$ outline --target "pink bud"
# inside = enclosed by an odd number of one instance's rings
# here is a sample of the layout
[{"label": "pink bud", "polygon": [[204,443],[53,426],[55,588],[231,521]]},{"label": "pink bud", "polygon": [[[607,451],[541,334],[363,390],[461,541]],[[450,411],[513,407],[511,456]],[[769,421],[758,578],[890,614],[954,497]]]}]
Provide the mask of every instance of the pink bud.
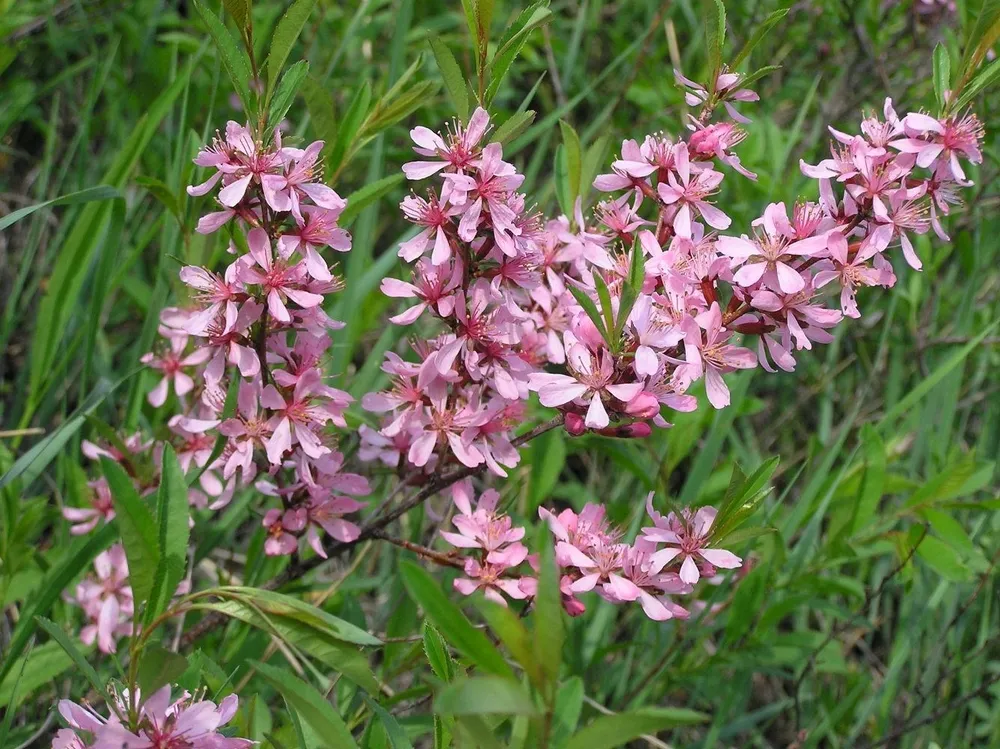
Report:
[{"label": "pink bud", "polygon": [[590,318],[585,313],[576,315],[572,322],[572,330],[575,336],[593,351],[598,351],[605,347],[604,339]]},{"label": "pink bud", "polygon": [[660,405],[655,396],[647,391],[640,391],[627,405],[625,411],[628,415],[644,418],[652,418],[659,414],[660,410]]},{"label": "pink bud", "polygon": [[567,413],[564,418],[564,426],[567,432],[572,436],[579,436],[583,434],[587,431],[583,417],[577,414],[571,413]]},{"label": "pink bud", "polygon": [[651,436],[652,429],[648,423],[644,422],[635,422],[619,429],[619,436],[623,438],[645,438]]}]

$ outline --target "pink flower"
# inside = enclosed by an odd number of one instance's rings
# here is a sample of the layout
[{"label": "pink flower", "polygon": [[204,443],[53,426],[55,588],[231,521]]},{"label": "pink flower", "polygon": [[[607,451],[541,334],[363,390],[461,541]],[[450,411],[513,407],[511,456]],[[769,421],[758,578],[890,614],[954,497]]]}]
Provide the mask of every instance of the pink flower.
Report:
[{"label": "pink flower", "polygon": [[681,581],[690,585],[697,583],[703,573],[709,576],[715,575],[715,568],[733,569],[742,566],[742,559],[728,551],[709,547],[708,543],[711,527],[717,514],[715,508],[703,507],[696,511],[686,510],[679,519],[673,512],[664,518],[652,510],[652,492],[647,498],[647,510],[655,526],[641,529],[645,538],[652,542],[669,544],[666,548],[657,551],[649,558],[650,572],[656,574],[666,566],[681,560],[679,575]]},{"label": "pink flower", "polygon": [[478,590],[482,590],[486,598],[504,606],[508,605],[503,593],[516,600],[523,600],[529,596],[525,588],[531,589],[530,583],[526,584],[530,578],[503,577],[508,569],[523,562],[527,555],[527,549],[522,546],[523,554],[509,559],[510,564],[483,564],[472,558],[465,559],[464,570],[467,577],[460,577],[454,580],[453,585],[456,591],[467,596]]},{"label": "pink flower", "polygon": [[74,536],[88,533],[94,529],[100,521],[107,522],[115,518],[115,513],[110,488],[105,478],[101,477],[93,481],[87,483],[92,491],[88,496],[91,506],[82,508],[65,506],[61,509],[65,519],[71,523],[70,531]]},{"label": "pink flower", "polygon": [[557,407],[575,401],[589,401],[585,425],[591,428],[607,427],[610,421],[601,396],[607,394],[627,404],[641,389],[641,383],[625,383],[613,384],[614,366],[609,352],[603,350],[598,357],[581,344],[575,344],[567,351],[567,363],[571,374],[536,373],[529,376],[529,387],[538,392],[542,406]]},{"label": "pink flower", "polygon": [[318,251],[318,247],[330,247],[343,253],[351,249],[351,235],[336,225],[341,209],[330,209],[317,206],[306,205],[301,208],[304,222],[294,231],[289,231],[278,238],[277,247],[282,260],[286,260],[296,251],[304,261],[309,275],[317,281],[331,281],[333,277],[325,261]]},{"label": "pink flower", "polygon": [[271,314],[276,320],[286,323],[291,322],[291,317],[284,303],[286,299],[290,299],[303,308],[315,307],[323,301],[324,296],[304,290],[306,266],[302,264],[288,266],[284,260],[274,260],[270,240],[263,229],[252,229],[247,237],[250,256],[257,269],[252,265],[248,264],[241,267],[238,273],[244,282],[260,286],[262,294],[266,296],[267,306]]},{"label": "pink flower", "polygon": [[690,238],[692,220],[691,209],[695,208],[707,224],[717,229],[724,230],[730,226],[732,220],[719,209],[707,202],[705,198],[715,193],[724,175],[711,169],[704,169],[693,172],[688,157],[688,150],[686,144],[680,143],[674,149],[676,164],[675,169],[680,181],[675,176],[675,172],[671,171],[668,175],[666,183],[660,182],[657,189],[660,199],[667,205],[679,204],[679,208],[674,216],[673,227],[678,236]]},{"label": "pink flower", "polygon": [[764,231],[757,231],[752,240],[745,235],[738,237],[720,236],[716,243],[721,253],[731,258],[731,267],[736,270],[732,280],[741,287],[750,287],[760,281],[769,289],[790,293],[798,292],[806,285],[802,275],[790,264],[793,257],[809,256],[824,249],[826,242],[824,238],[814,238],[792,241],[771,222],[765,221],[763,225]]},{"label": "pink flower", "polygon": [[211,145],[202,150],[194,160],[197,165],[217,168],[217,172],[201,185],[187,187],[188,195],[199,196],[207,194],[222,177],[224,186],[219,194],[219,201],[226,207],[232,209],[243,200],[252,181],[259,183],[265,175],[273,173],[281,168],[280,145],[280,133],[275,130],[275,145],[273,149],[265,147],[255,140],[249,128],[230,121],[227,125],[225,139],[216,138]]},{"label": "pink flower", "polygon": [[473,513],[466,498],[460,501],[456,495],[456,503],[462,512],[452,520],[459,533],[440,531],[440,536],[454,546],[465,549],[481,549],[486,552],[486,560],[492,564],[504,564],[512,567],[521,562],[511,562],[514,558],[523,561],[527,553],[526,548],[520,542],[525,533],[524,527],[514,527],[511,518],[506,515],[498,515],[495,510],[499,495],[495,490],[487,490],[481,496]]},{"label": "pink flower", "polygon": [[159,354],[149,353],[142,356],[140,362],[163,373],[163,377],[154,389],[148,395],[149,403],[155,407],[163,406],[168,396],[171,382],[178,397],[188,394],[194,387],[194,379],[183,370],[205,363],[212,353],[207,349],[198,349],[184,357],[184,352],[187,346],[188,337],[161,326],[160,333],[167,338],[170,349]]},{"label": "pink flower", "polygon": [[319,556],[327,558],[317,531],[317,527],[321,528],[335,540],[346,543],[356,540],[360,534],[360,529],[356,524],[343,519],[343,515],[355,512],[365,505],[347,496],[328,496],[324,498],[310,497],[305,506],[308,518],[307,540]]},{"label": "pink flower", "polygon": [[89,646],[96,641],[99,650],[104,653],[116,652],[117,638],[132,635],[132,619],[134,607],[132,590],[128,581],[128,564],[122,544],[116,544],[109,549],[97,555],[93,562],[95,575],[87,577],[77,584],[74,603],[82,608],[88,621],[81,631],[80,639]]},{"label": "pink flower", "polygon": [[454,228],[452,218],[463,213],[464,207],[441,203],[435,195],[431,194],[427,200],[411,195],[404,198],[400,205],[404,215],[408,220],[424,228],[415,237],[402,243],[397,254],[409,263],[425,253],[428,246],[433,245],[431,263],[436,266],[445,263],[452,255],[452,248],[445,228]]},{"label": "pink flower", "polygon": [[265,441],[267,456],[272,465],[280,464],[282,457],[294,444],[298,444],[305,454],[313,458],[318,458],[331,451],[321,441],[315,430],[330,421],[343,426],[342,410],[351,399],[348,395],[324,385],[317,370],[311,370],[308,375],[298,380],[290,394],[284,395],[273,385],[265,386],[260,399],[261,405],[276,412],[267,425],[273,432]]},{"label": "pink flower", "polygon": [[316,167],[319,155],[324,145],[324,141],[315,141],[304,150],[285,148],[282,152],[282,157],[290,157],[290,162],[295,162],[284,173],[263,175],[260,179],[266,202],[275,210],[281,212],[290,211],[297,221],[304,222],[300,206],[301,199],[307,198],[319,207],[340,212],[346,206],[346,202],[331,188],[315,180],[321,179],[320,167]]},{"label": "pink flower", "polygon": [[479,154],[478,145],[489,128],[489,115],[483,108],[477,107],[466,128],[456,121],[446,139],[425,127],[419,126],[410,131],[411,138],[417,145],[413,150],[422,156],[437,157],[438,161],[415,161],[403,164],[403,170],[408,180],[418,180],[427,178],[446,168],[459,171],[470,168]]},{"label": "pink flower", "polygon": [[307,510],[303,508],[281,510],[272,508],[265,513],[262,524],[267,530],[268,537],[264,545],[265,554],[272,556],[289,555],[295,553],[298,547],[297,534],[304,530],[307,524]]},{"label": "pink flower", "polygon": [[[686,381],[692,381],[704,376],[708,398],[715,408],[720,409],[729,405],[731,395],[721,375],[739,369],[751,369],[758,363],[752,350],[728,344],[732,333],[723,327],[720,307],[716,301],[707,312],[702,313],[693,319],[687,318],[684,323],[685,335],[684,341],[687,364],[683,371]],[[705,330],[703,338],[701,330]]]}]

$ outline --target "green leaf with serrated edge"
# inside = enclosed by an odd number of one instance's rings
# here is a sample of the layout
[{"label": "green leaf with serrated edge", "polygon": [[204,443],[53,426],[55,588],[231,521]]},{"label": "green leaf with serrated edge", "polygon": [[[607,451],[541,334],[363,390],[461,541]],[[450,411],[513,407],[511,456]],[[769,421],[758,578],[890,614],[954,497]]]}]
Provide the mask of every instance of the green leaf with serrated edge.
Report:
[{"label": "green leaf with serrated edge", "polygon": [[662,730],[679,726],[692,725],[704,722],[709,718],[703,713],[683,708],[669,708],[649,707],[612,715],[600,716],[574,735],[567,744],[567,749],[611,749],[622,745],[644,734],[655,734]]},{"label": "green leaf with serrated edge", "polygon": [[761,22],[756,27],[750,37],[739,52],[733,59],[731,63],[731,69],[736,70],[742,62],[747,59],[753,50],[763,39],[771,29],[775,25],[785,17],[789,11],[789,8],[777,9],[771,13]]},{"label": "green leaf with serrated edge", "polygon": [[567,284],[567,288],[587,314],[605,341],[610,346],[609,336],[603,319],[595,303],[585,291],[571,284]]},{"label": "green leaf with serrated edge", "polygon": [[102,185],[85,189],[13,211],[0,218],[0,232],[20,220],[44,208],[114,199],[121,196],[118,190],[113,187]]},{"label": "green leaf with serrated edge", "polygon": [[725,40],[725,8],[721,0],[702,0],[704,19],[706,54],[708,59],[711,78],[709,82],[709,91],[715,93],[715,81],[721,69],[723,44]]},{"label": "green leaf with serrated edge", "polygon": [[60,627],[53,622],[41,616],[34,617],[39,627],[45,631],[66,653],[72,660],[79,672],[90,683],[92,687],[105,701],[109,706],[113,705],[105,683],[74,642]]},{"label": "green leaf with serrated edge", "polygon": [[188,667],[188,660],[182,655],[169,651],[162,647],[154,645],[144,648],[139,662],[138,673],[138,684],[144,695],[152,695],[159,689],[168,684],[174,684],[186,671]]},{"label": "green leaf with serrated edge", "polygon": [[781,69],[781,65],[768,65],[760,68],[748,75],[740,81],[740,85],[744,87],[749,86],[770,73]]},{"label": "green leaf with serrated edge", "polygon": [[8,642],[0,668],[0,684],[4,680],[17,658],[21,655],[37,626],[35,617],[43,612],[47,612],[53,603],[65,589],[90,563],[96,555],[108,547],[118,536],[118,532],[113,524],[107,524],[85,537],[76,539],[64,559],[48,571],[44,579],[20,610],[20,618]]},{"label": "green leaf with serrated edge", "polygon": [[425,655],[432,670],[439,679],[445,682],[451,681],[455,675],[455,664],[448,652],[446,643],[440,634],[429,622],[425,621],[423,625],[423,646]]},{"label": "green leaf with serrated edge", "polygon": [[437,89],[437,83],[433,81],[422,81],[411,86],[404,92],[391,96],[387,94],[381,98],[365,121],[359,132],[358,137],[359,142],[363,143],[375,135],[390,127],[425,105],[426,101],[434,97]]},{"label": "green leaf with serrated edge", "polygon": [[535,111],[531,110],[527,110],[513,115],[509,118],[492,133],[490,141],[504,144],[516,138],[530,126],[536,115]]},{"label": "green leaf with serrated edge", "polygon": [[311,726],[327,747],[331,749],[344,749],[358,746],[351,733],[340,715],[315,688],[297,678],[287,671],[260,662],[252,661],[251,665],[262,678],[278,691],[300,718]]},{"label": "green leaf with serrated edge", "polygon": [[960,111],[970,104],[975,97],[1000,81],[1000,58],[992,62],[977,73],[963,88],[954,106],[954,111]]},{"label": "green leaf with serrated edge", "polygon": [[592,277],[599,301],[602,315],[605,325],[605,329],[609,334],[609,338],[608,343],[612,353],[616,353],[620,348],[620,341],[615,340],[613,336],[613,332],[615,328],[614,321],[614,309],[610,293],[606,283],[600,273],[595,272]]},{"label": "green leaf with serrated edge", "polygon": [[604,134],[599,137],[588,147],[584,156],[581,171],[581,194],[585,195],[591,188],[594,180],[604,164],[608,148],[611,141],[610,135]]},{"label": "green leaf with serrated edge", "polygon": [[144,619],[146,626],[150,625],[158,615],[165,610],[185,573],[187,566],[190,515],[187,484],[173,448],[169,443],[165,443],[162,453],[160,483],[157,493],[156,518],[160,555]]},{"label": "green leaf with serrated edge", "polygon": [[916,555],[929,567],[946,580],[957,582],[968,580],[972,575],[971,571],[962,561],[957,551],[943,541],[931,535],[926,535],[916,549]]},{"label": "green leaf with serrated edge", "polygon": [[559,123],[566,155],[567,174],[569,191],[569,209],[574,209],[576,199],[580,194],[580,182],[582,159],[582,149],[579,137],[573,127],[561,119]]},{"label": "green leaf with serrated edge", "polygon": [[547,532],[542,534],[542,545],[539,561],[538,587],[532,619],[534,652],[544,679],[544,690],[541,690],[548,706],[552,703],[562,661],[562,655],[565,638],[565,628],[560,589],[560,576],[554,560],[554,548],[552,535]]},{"label": "green leaf with serrated edge", "polygon": [[574,676],[560,684],[556,697],[553,712],[551,735],[551,746],[555,749],[563,747],[577,728],[582,711],[584,695],[584,683],[580,677]]},{"label": "green leaf with serrated edge", "polygon": [[307,61],[302,60],[295,63],[284,72],[269,103],[267,126],[268,133],[281,123],[292,104],[299,89],[308,75],[309,65]]},{"label": "green leaf with serrated edge", "polygon": [[357,90],[340,124],[336,141],[329,156],[329,168],[335,172],[339,169],[349,153],[361,126],[367,116],[371,100],[371,85],[366,81]]},{"label": "green leaf with serrated edge", "polygon": [[180,207],[177,197],[172,189],[162,181],[152,177],[146,176],[141,176],[136,178],[136,183],[142,187],[160,203],[178,221],[182,220]]},{"label": "green leaf with serrated edge", "polygon": [[246,52],[242,50],[225,26],[213,12],[204,6],[200,0],[192,0],[195,8],[211,35],[217,49],[223,65],[229,76],[235,91],[243,104],[247,117],[251,116],[252,112],[250,93],[251,67]]},{"label": "green leaf with serrated edge", "polygon": [[436,712],[449,715],[536,715],[539,711],[524,687],[518,682],[512,679],[495,676],[479,676],[452,682],[442,689],[434,701],[434,708]]},{"label": "green leaf with serrated edge", "polygon": [[644,259],[637,232],[631,252],[629,275],[626,283],[622,287],[615,325],[614,338],[620,340],[629,316],[640,293],[645,279],[644,268]]},{"label": "green leaf with serrated edge", "polygon": [[298,620],[271,613],[265,613],[243,601],[235,600],[193,604],[192,609],[214,611],[228,617],[242,621],[282,640],[329,667],[341,673],[351,681],[371,693],[378,693],[381,685],[368,667],[367,659],[355,646],[336,639]]},{"label": "green leaf with serrated edge", "polygon": [[275,86],[290,52],[315,6],[317,0],[295,0],[277,23],[271,39],[267,60],[267,101],[275,92]]},{"label": "green leaf with serrated edge", "polygon": [[161,551],[156,523],[152,514],[142,498],[138,494],[130,478],[119,464],[106,457],[101,457],[102,471],[110,487],[118,526],[120,531],[129,569],[129,579],[136,605],[149,600],[152,590],[156,571],[161,559]]},{"label": "green leaf with serrated edge", "polygon": [[718,538],[714,543],[724,544],[728,547],[737,547],[741,544],[753,539],[776,532],[776,529],[771,527],[753,527],[734,530],[734,531]]},{"label": "green leaf with serrated edge", "polygon": [[232,18],[237,27],[242,30],[247,28],[251,17],[250,4],[250,0],[223,0],[223,6]]},{"label": "green leaf with serrated edge", "polygon": [[374,700],[364,693],[360,694],[365,703],[372,711],[380,721],[385,731],[392,749],[413,749],[413,746],[405,732],[395,718],[383,708]]},{"label": "green leaf with serrated edge", "polygon": [[485,96],[487,107],[493,100],[509,70],[529,38],[530,32],[545,23],[553,16],[547,5],[547,0],[543,0],[527,8],[520,13],[499,43],[489,66],[490,81]]},{"label": "green leaf with serrated edge", "polygon": [[297,598],[274,591],[257,588],[237,586],[226,586],[212,589],[215,595],[226,598],[235,598],[249,602],[264,612],[297,620],[336,639],[359,645],[382,645],[381,640],[355,625]]},{"label": "green leaf with serrated edge", "polygon": [[861,443],[864,454],[864,472],[852,527],[853,533],[857,533],[867,527],[870,521],[874,517],[884,491],[886,474],[886,449],[881,437],[875,427],[867,423],[861,430]]},{"label": "green leaf with serrated edge", "polygon": [[474,628],[459,608],[441,590],[437,582],[422,568],[411,562],[403,560],[399,564],[400,575],[408,593],[423,609],[427,617],[450,644],[486,672],[509,678],[514,674],[499,652],[482,632]]},{"label": "green leaf with serrated edge", "polygon": [[469,117],[469,98],[465,78],[459,65],[449,48],[439,39],[433,36],[428,40],[438,68],[441,73],[445,88],[454,107],[457,115],[462,122],[467,122]]},{"label": "green leaf with serrated edge", "polygon": [[336,120],[336,114],[331,94],[326,85],[313,75],[308,75],[301,87],[302,94],[310,119],[312,128],[316,135],[326,143],[326,148],[330,148],[335,141],[337,133]]},{"label": "green leaf with serrated edge", "polygon": [[944,112],[946,108],[947,100],[947,93],[950,88],[950,56],[948,51],[944,44],[938,42],[933,53],[933,80],[935,93],[937,100],[939,111]]},{"label": "green leaf with serrated edge", "polygon": [[402,183],[405,178],[404,173],[400,172],[388,176],[367,185],[346,197],[347,205],[338,220],[338,224],[343,227],[347,227],[356,219],[360,212],[383,197],[395,187]]},{"label": "green leaf with serrated edge", "polygon": [[484,598],[475,601],[477,607],[492,631],[500,640],[524,671],[535,688],[540,690],[544,685],[544,677],[536,654],[532,648],[531,636],[519,617],[508,608]]}]

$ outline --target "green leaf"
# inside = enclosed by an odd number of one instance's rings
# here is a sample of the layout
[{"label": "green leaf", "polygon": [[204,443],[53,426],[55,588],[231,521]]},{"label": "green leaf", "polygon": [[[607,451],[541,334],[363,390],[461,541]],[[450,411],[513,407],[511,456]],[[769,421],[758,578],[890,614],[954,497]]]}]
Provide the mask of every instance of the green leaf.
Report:
[{"label": "green leaf", "polygon": [[366,185],[346,198],[347,204],[337,223],[342,227],[347,227],[354,221],[363,210],[380,199],[405,180],[404,173],[400,172],[388,176]]},{"label": "green leaf", "polygon": [[562,430],[554,429],[533,440],[529,448],[531,469],[528,485],[528,515],[534,516],[538,508],[551,493],[556,486],[566,462],[566,445]]},{"label": "green leaf", "polygon": [[[570,284],[566,287],[584,310],[606,342],[610,345],[610,337],[606,328],[604,320],[595,303],[585,291]],[[596,280],[597,274],[594,275]]]},{"label": "green leaf", "polygon": [[194,7],[205,24],[216,46],[224,68],[229,76],[235,91],[244,105],[245,112],[249,117],[252,112],[250,96],[250,81],[252,76],[250,62],[246,52],[242,50],[220,19],[199,0],[192,0]]},{"label": "green leaf", "polygon": [[447,91],[459,119],[463,122],[467,122],[469,117],[469,106],[467,85],[461,69],[450,49],[437,37],[432,36],[429,40],[430,46]]},{"label": "green leaf", "polygon": [[423,624],[423,646],[426,658],[433,672],[441,681],[450,682],[455,676],[455,664],[448,652],[446,643],[438,631],[429,622],[425,620]]},{"label": "green leaf", "polygon": [[593,273],[594,285],[599,299],[602,316],[605,324],[605,330],[608,334],[607,342],[613,353],[617,353],[620,347],[620,342],[613,337],[613,332],[615,328],[614,321],[614,309],[609,289],[600,273]]},{"label": "green leaf", "polygon": [[588,147],[584,156],[581,171],[581,195],[586,194],[591,188],[594,180],[604,164],[610,141],[610,134],[604,134],[599,137]]},{"label": "green leaf", "polygon": [[885,445],[877,430],[869,423],[862,428],[861,436],[862,448],[864,452],[865,467],[852,529],[855,534],[864,529],[875,515],[885,488],[886,468]]},{"label": "green leaf", "polygon": [[366,80],[357,90],[341,123],[337,135],[337,139],[329,156],[329,168],[335,172],[339,169],[352,149],[361,126],[367,116],[372,94],[370,85]]},{"label": "green leaf", "polygon": [[384,728],[392,749],[413,749],[413,746],[405,732],[396,719],[374,700],[364,693],[360,693],[362,698],[366,704],[378,718]]},{"label": "green leaf", "polygon": [[296,619],[271,613],[264,613],[253,605],[242,600],[228,600],[219,602],[194,604],[193,608],[218,612],[223,615],[244,622],[280,639],[340,673],[359,686],[372,693],[379,693],[380,684],[368,666],[366,657],[354,646],[334,638],[315,628]]},{"label": "green leaf", "polygon": [[130,583],[136,605],[150,600],[156,572],[161,556],[157,527],[151,512],[137,492],[132,481],[119,464],[106,457],[101,457],[102,470],[111,490],[116,517],[128,563]]},{"label": "green leaf", "polygon": [[535,658],[540,665],[544,682],[544,689],[540,688],[546,699],[546,704],[550,704],[554,696],[554,688],[558,680],[562,661],[562,656],[565,639],[565,628],[560,589],[560,575],[554,559],[553,541],[550,533],[543,533],[539,565],[538,591],[532,616],[533,626],[533,643]]},{"label": "green leaf", "polygon": [[90,563],[96,555],[108,547],[119,536],[113,524],[106,524],[95,532],[83,538],[76,539],[64,559],[51,569],[20,610],[20,618],[5,650],[0,668],[0,682],[1,684],[26,646],[37,626],[36,616],[48,611],[53,603],[65,589]]},{"label": "green leaf", "polygon": [[924,537],[916,550],[916,554],[926,564],[938,574],[947,580],[958,582],[968,580],[972,574],[962,561],[957,551],[943,541],[933,536],[928,535]]},{"label": "green leaf", "polygon": [[580,183],[582,163],[582,149],[579,137],[573,127],[561,119],[559,123],[562,135],[566,158],[569,206],[570,211],[574,210],[575,202],[580,193],[581,187]]},{"label": "green leaf", "polygon": [[426,616],[451,645],[485,671],[492,674],[512,678],[514,674],[499,652],[482,632],[474,628],[462,612],[441,590],[438,584],[424,569],[409,561],[399,562],[401,578],[411,598],[422,607]]},{"label": "green leaf", "polygon": [[93,688],[105,701],[109,705],[113,704],[106,687],[106,683],[99,676],[94,668],[86,659],[73,640],[55,623],[43,617],[37,615],[36,619],[38,624],[58,645],[70,658],[82,676],[90,683]]},{"label": "green leaf", "polygon": [[944,44],[938,42],[934,49],[933,58],[933,75],[934,87],[938,105],[939,111],[944,112],[947,107],[947,93],[950,88],[950,58],[949,53]]},{"label": "green leaf", "polygon": [[723,45],[725,40],[726,22],[725,8],[721,0],[702,0],[704,19],[706,51],[711,79],[708,83],[710,92],[714,93],[716,80],[721,70]]},{"label": "green leaf", "polygon": [[773,27],[787,15],[789,8],[784,8],[773,11],[764,20],[757,24],[752,34],[738,54],[733,59],[730,67],[733,70],[737,69],[743,61],[747,59],[751,53]]},{"label": "green leaf", "polygon": [[613,337],[617,339],[621,339],[627,320],[642,289],[645,280],[644,257],[639,242],[637,233],[631,251],[629,273],[627,281],[622,287]]},{"label": "green leaf", "polygon": [[136,178],[136,183],[148,192],[178,221],[182,222],[183,218],[181,212],[179,201],[171,188],[161,180],[147,176],[141,176]]},{"label": "green leaf", "polygon": [[211,590],[217,595],[250,602],[265,613],[297,620],[330,637],[346,642],[359,645],[382,645],[381,640],[355,625],[295,597],[273,591],[258,588],[234,586],[227,586]]},{"label": "green leaf", "polygon": [[291,51],[316,3],[316,0],[295,0],[277,23],[271,39],[267,60],[267,100],[269,101],[275,90],[275,86],[284,65]]},{"label": "green leaf", "polygon": [[165,685],[175,683],[186,671],[189,664],[185,657],[159,646],[154,645],[145,647],[142,653],[138,668],[138,684],[144,695],[151,695]]},{"label": "green leaf", "polygon": [[294,101],[296,94],[308,75],[309,65],[307,61],[301,60],[289,67],[281,77],[279,84],[270,102],[266,129],[270,132],[280,124]]},{"label": "green leaf", "polygon": [[508,28],[498,45],[489,67],[490,81],[485,97],[487,106],[492,102],[510,68],[527,41],[531,31],[550,20],[552,13],[548,6],[548,0],[540,0],[522,11]]},{"label": "green leaf", "polygon": [[743,87],[747,87],[754,83],[768,74],[781,69],[781,65],[769,65],[762,67],[741,79],[739,84]]},{"label": "green leaf", "polygon": [[705,722],[708,716],[699,712],[683,708],[662,708],[650,707],[628,712],[599,717],[573,736],[567,744],[567,749],[610,749],[621,746],[644,734],[655,734],[659,731],[678,726],[690,725]]},{"label": "green leaf", "polygon": [[968,80],[974,70],[978,67],[989,51],[1000,37],[1000,0],[984,0],[979,11],[976,21],[968,36],[965,52],[963,56],[962,76],[963,80]]},{"label": "green leaf", "polygon": [[247,28],[251,19],[250,0],[223,0],[223,5],[226,10],[233,19],[237,27],[242,30]]},{"label": "green leaf", "polygon": [[512,612],[509,608],[483,598],[476,600],[477,607],[492,631],[506,647],[513,658],[525,672],[535,689],[543,689],[545,679],[533,648],[530,634],[516,613]]},{"label": "green leaf", "polygon": [[960,111],[970,104],[975,97],[1000,81],[1000,58],[992,62],[977,73],[969,83],[965,85],[954,107],[954,111]]},{"label": "green leaf", "polygon": [[102,379],[91,393],[72,416],[64,421],[58,428],[24,453],[0,479],[0,490],[20,478],[22,490],[27,490],[35,480],[56,456],[60,454],[66,444],[82,426],[88,416],[113,392],[122,384],[145,367],[139,367],[112,384]]},{"label": "green leaf", "polygon": [[580,677],[575,676],[570,678],[561,684],[557,693],[553,713],[551,746],[555,749],[563,747],[576,730],[582,710],[584,695],[584,683]]},{"label": "green leaf", "polygon": [[932,478],[922,483],[904,504],[903,510],[908,511],[918,508],[922,508],[956,498],[971,477],[976,474],[980,466],[977,462],[974,454],[968,454],[961,457]]},{"label": "green leaf", "polygon": [[531,125],[536,115],[532,109],[527,111],[516,113],[509,118],[492,133],[491,142],[495,142],[503,144],[512,140],[518,136]]},{"label": "green leaf", "polygon": [[[14,668],[5,680],[0,683],[0,708],[9,708],[4,711],[10,717],[20,712],[15,708],[23,703],[35,691],[42,688],[50,688],[55,679],[73,666],[75,662],[57,642],[50,642],[30,649],[27,654],[17,661]],[[4,740],[2,731],[0,731],[0,746],[9,746]]]},{"label": "green leaf", "polygon": [[309,724],[326,747],[337,749],[357,748],[357,744],[341,716],[317,690],[284,670],[260,662],[252,661],[252,668],[283,696],[289,707],[304,721]]},{"label": "green leaf", "polygon": [[157,493],[156,511],[157,515],[158,545],[161,553],[155,574],[149,605],[146,610],[145,621],[147,627],[167,607],[186,571],[189,535],[189,522],[190,516],[187,484],[173,448],[169,443],[165,443],[163,449],[160,482]]},{"label": "green leaf", "polygon": [[119,191],[113,187],[105,185],[101,185],[82,190],[33,205],[16,210],[0,218],[0,232],[22,219],[43,208],[67,205],[71,205],[113,199],[121,197]]},{"label": "green leaf", "polygon": [[301,88],[313,129],[319,138],[326,142],[326,148],[330,148],[335,141],[337,136],[336,115],[331,94],[326,85],[313,75],[308,75]]},{"label": "green leaf", "polygon": [[521,684],[511,679],[494,676],[481,676],[452,682],[439,693],[434,703],[434,711],[448,715],[538,715],[538,709],[527,692]]}]

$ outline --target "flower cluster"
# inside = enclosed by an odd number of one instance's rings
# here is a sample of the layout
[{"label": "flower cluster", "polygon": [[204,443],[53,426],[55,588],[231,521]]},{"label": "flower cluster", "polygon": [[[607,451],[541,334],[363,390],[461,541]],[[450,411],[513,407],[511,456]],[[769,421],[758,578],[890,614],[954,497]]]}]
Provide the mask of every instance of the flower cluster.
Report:
[{"label": "flower cluster", "polygon": [[109,549],[97,555],[93,562],[94,572],[77,583],[75,595],[67,601],[82,608],[87,622],[80,632],[80,639],[87,645],[93,645],[96,639],[98,649],[104,653],[116,653],[118,637],[131,636],[133,632],[134,603],[132,590],[128,578],[128,565],[122,544],[115,544]]},{"label": "flower cluster", "polygon": [[[710,507],[663,516],[653,508],[651,492],[646,501],[647,512],[654,526],[644,528],[632,544],[622,542],[623,533],[606,519],[604,507],[589,502],[579,513],[567,508],[556,515],[543,507],[538,512],[555,538],[555,561],[558,566],[563,607],[572,617],[583,613],[586,607],[577,595],[593,591],[607,601],[618,604],[638,601],[648,618],[658,621],[689,616],[688,610],[673,602],[669,595],[690,594],[702,577],[714,578],[720,569],[738,569],[744,561],[729,551],[713,547],[712,527],[717,513]],[[506,606],[506,599],[529,600],[537,593],[537,578],[518,569],[525,563],[537,571],[538,561],[521,542],[526,529],[514,525],[510,516],[497,510],[499,495],[495,490],[485,490],[473,510],[471,480],[454,485],[452,495],[457,512],[452,521],[458,532],[440,531],[441,538],[467,555],[462,563],[465,575],[454,580],[454,589],[466,596],[480,589],[486,597]]]},{"label": "flower cluster", "polygon": [[88,706],[82,706],[67,700],[59,700],[58,711],[69,727],[58,730],[53,740],[52,749],[139,749],[143,747],[183,747],[187,749],[247,749],[255,744],[251,740],[226,737],[218,730],[233,718],[239,704],[236,695],[227,696],[217,705],[211,701],[197,698],[185,692],[175,700],[171,699],[171,686],[163,687],[143,701],[138,693],[134,695],[139,705],[135,725],[130,726],[123,722],[123,716],[128,715],[132,697],[126,692],[119,696],[113,692],[115,703],[112,707],[112,714],[106,718]]},{"label": "flower cluster", "polygon": [[357,537],[358,527],[340,518],[362,506],[343,492],[361,497],[370,491],[362,477],[339,472],[343,461],[330,426],[345,427],[344,412],[353,398],[326,382],[321,362],[332,343],[329,332],[343,326],[323,312],[324,300],[344,286],[322,254],[328,249],[346,253],[350,248],[350,236],[337,222],[347,203],[322,181],[321,140],[303,149],[283,145],[279,129],[268,138],[230,120],[225,133],[197,154],[195,164],[214,170],[205,183],[187,188],[192,196],[205,195],[217,187],[219,209],[201,218],[197,231],[208,234],[228,225],[232,240],[228,250],[234,258],[221,274],[200,266],[184,266],[179,277],[192,291],[191,306],[163,310],[160,331],[166,344],[143,359],[164,376],[148,398],[154,406],[163,404],[172,388],[181,409],[169,422],[184,470],[193,464],[200,472],[204,500],[192,504],[216,510],[228,504],[236,488],[256,483],[258,490],[279,500],[282,506],[268,511],[262,519],[269,535],[265,548],[268,554],[294,553],[302,534],[322,554],[320,530],[343,542]]}]

